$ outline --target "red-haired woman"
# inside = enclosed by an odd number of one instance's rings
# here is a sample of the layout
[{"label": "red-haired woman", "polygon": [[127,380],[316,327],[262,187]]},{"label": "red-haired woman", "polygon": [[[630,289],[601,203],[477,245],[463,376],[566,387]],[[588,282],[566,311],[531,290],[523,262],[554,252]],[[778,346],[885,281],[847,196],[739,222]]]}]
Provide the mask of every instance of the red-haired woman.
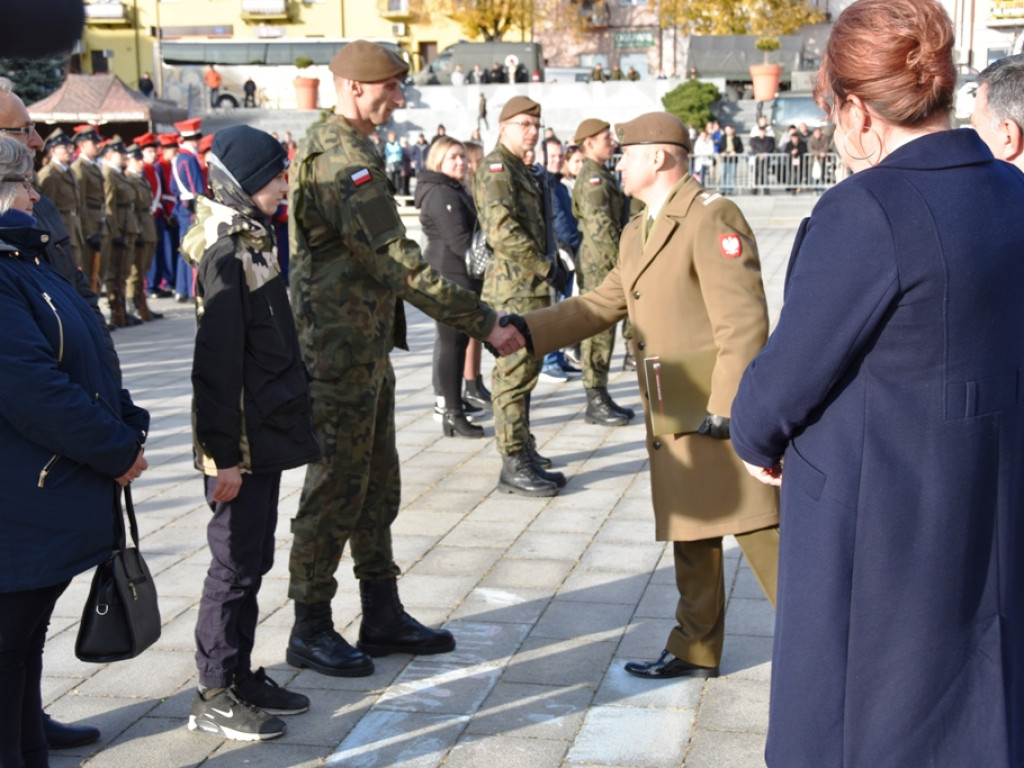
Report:
[{"label": "red-haired woman", "polygon": [[756,477],[782,486],[781,539],[767,762],[771,768],[1019,768],[1024,762],[1024,340],[1024,177],[1009,164],[995,161],[974,131],[950,129],[955,73],[951,22],[937,0],[858,0],[845,10],[834,27],[819,72],[817,96],[835,124],[836,149],[854,174],[823,195],[796,238],[779,326],[746,372],[732,409],[732,444]]}]

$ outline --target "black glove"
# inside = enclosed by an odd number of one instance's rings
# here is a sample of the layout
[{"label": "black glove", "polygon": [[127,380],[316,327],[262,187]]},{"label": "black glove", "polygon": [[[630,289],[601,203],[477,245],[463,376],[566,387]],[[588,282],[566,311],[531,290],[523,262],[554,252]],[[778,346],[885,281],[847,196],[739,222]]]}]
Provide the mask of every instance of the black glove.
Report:
[{"label": "black glove", "polygon": [[730,418],[718,416],[709,413],[698,429],[698,434],[704,435],[716,439],[730,439]]},{"label": "black glove", "polygon": [[138,248],[144,247],[145,243],[144,239],[140,238],[136,238],[135,242],[135,246]]},{"label": "black glove", "polygon": [[196,207],[196,202],[194,198],[192,199],[184,200],[183,202],[186,208],[190,213],[194,214]]},{"label": "black glove", "polygon": [[93,252],[97,252],[101,250],[101,239],[99,235],[91,235],[86,238],[87,243]]},{"label": "black glove", "polygon": [[112,239],[113,245],[119,248],[127,248],[127,244],[126,240],[122,237],[116,237]]},{"label": "black glove", "polygon": [[518,330],[523,337],[525,341],[527,351],[532,354],[534,350],[533,349],[532,337],[530,329],[524,318],[517,314],[513,313],[502,316],[499,320],[499,324],[503,327],[507,326],[511,324]]},{"label": "black glove", "polygon": [[179,230],[179,220],[174,214],[166,216],[165,224],[167,228],[174,230]]},{"label": "black glove", "polygon": [[569,279],[569,273],[561,263],[557,257],[551,264],[551,268],[545,279],[558,293],[564,295]]}]

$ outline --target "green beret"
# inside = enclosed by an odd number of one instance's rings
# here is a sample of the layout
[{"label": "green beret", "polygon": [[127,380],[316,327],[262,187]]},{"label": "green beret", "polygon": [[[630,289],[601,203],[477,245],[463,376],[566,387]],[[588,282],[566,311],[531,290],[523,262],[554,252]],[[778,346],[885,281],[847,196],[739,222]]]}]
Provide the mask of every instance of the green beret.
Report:
[{"label": "green beret", "polygon": [[336,76],[363,83],[372,83],[384,81],[394,77],[404,78],[409,69],[408,64],[392,51],[378,44],[363,40],[357,40],[343,46],[332,59],[329,66],[330,71]]},{"label": "green beret", "polygon": [[509,99],[504,106],[499,117],[499,121],[504,121],[521,114],[524,114],[539,118],[541,114],[541,105],[526,96],[520,95],[516,95]]},{"label": "green beret", "polygon": [[586,138],[592,137],[610,128],[609,123],[596,118],[589,118],[582,121],[577,128],[573,141],[578,145]]},{"label": "green beret", "polygon": [[617,124],[616,131],[620,145],[625,146],[643,144],[668,144],[680,146],[692,153],[692,147],[688,130],[679,118],[667,112],[655,112],[642,115],[629,122]]}]

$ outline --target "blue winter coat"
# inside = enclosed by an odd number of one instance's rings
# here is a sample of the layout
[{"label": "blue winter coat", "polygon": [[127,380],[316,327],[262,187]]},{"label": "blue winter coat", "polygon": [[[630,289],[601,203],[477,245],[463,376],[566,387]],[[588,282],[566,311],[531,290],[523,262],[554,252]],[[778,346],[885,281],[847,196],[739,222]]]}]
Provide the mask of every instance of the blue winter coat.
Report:
[{"label": "blue winter coat", "polygon": [[732,410],[731,439],[741,458],[768,467],[784,455],[778,600],[766,760],[770,768],[1019,768],[1024,762],[1024,226],[1024,174],[992,156],[973,131],[957,130],[923,136],[899,148],[875,167],[858,173],[823,195],[796,238],[779,326],[743,376]]},{"label": "blue winter coat", "polygon": [[118,489],[114,480],[131,468],[148,428],[148,414],[132,404],[126,391],[120,389],[104,345],[102,330],[89,305],[39,255],[49,235],[30,226],[3,228],[2,223],[34,224],[34,218],[10,211],[0,223],[0,327],[5,335],[0,350],[0,511],[0,592],[22,591],[61,583],[108,557],[114,542],[114,512]]}]

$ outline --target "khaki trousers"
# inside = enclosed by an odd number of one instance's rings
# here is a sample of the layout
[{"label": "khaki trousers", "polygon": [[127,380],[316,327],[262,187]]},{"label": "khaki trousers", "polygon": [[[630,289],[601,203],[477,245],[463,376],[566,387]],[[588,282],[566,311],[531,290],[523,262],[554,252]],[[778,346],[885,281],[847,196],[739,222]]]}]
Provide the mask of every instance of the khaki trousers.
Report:
[{"label": "khaki trousers", "polygon": [[[673,543],[676,579],[679,596],[676,612],[677,626],[671,631],[665,648],[675,656],[696,665],[707,667],[719,667],[724,639],[725,597],[721,537],[702,540]],[[777,525],[735,536],[755,576],[771,604],[775,607],[778,563],[779,531]]]}]

